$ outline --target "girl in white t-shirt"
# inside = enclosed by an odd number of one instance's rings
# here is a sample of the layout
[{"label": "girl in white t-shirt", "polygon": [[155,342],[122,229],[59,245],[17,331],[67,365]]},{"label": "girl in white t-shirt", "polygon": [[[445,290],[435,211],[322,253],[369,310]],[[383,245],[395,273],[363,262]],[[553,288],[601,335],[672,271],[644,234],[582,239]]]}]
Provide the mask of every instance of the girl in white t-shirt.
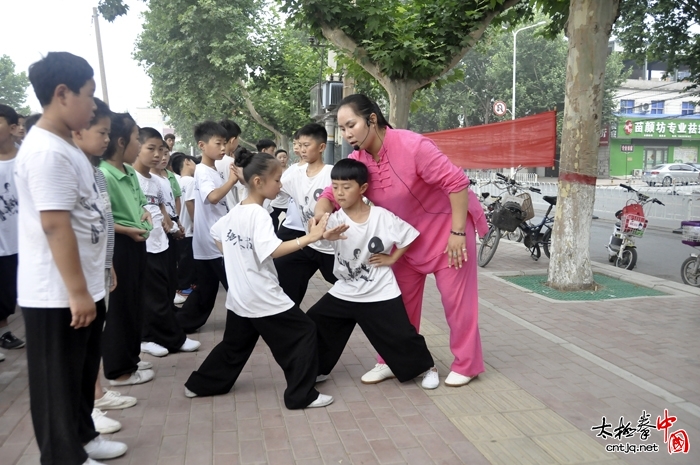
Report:
[{"label": "girl in white t-shirt", "polygon": [[262,206],[265,199],[274,199],[280,191],[281,164],[271,155],[263,153],[245,153],[236,160],[249,187],[249,196],[211,227],[211,235],[224,256],[224,261],[229,287],[226,300],[227,318],[223,341],[214,348],[198,370],[193,372],[186,383],[185,395],[189,397],[225,394],[232,388],[253,350],[260,335],[268,345],[275,359],[284,371],[287,382],[284,398],[286,408],[295,409],[327,406],[333,401],[332,397],[318,393],[314,387],[318,370],[318,361],[315,325],[283,291],[279,283],[273,259],[294,252],[320,239],[326,227],[327,215],[318,223],[310,221],[310,233],[284,243],[275,235],[270,216]]}]

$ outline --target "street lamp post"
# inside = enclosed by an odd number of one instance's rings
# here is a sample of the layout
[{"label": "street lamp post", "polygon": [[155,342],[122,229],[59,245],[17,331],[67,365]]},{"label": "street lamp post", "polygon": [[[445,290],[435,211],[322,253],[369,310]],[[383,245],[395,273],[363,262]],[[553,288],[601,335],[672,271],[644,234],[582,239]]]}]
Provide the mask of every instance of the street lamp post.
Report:
[{"label": "street lamp post", "polygon": [[[522,31],[539,26],[546,23],[546,21],[541,21],[535,24],[521,28],[513,32],[513,67],[512,90],[512,107],[511,112],[512,120],[515,120],[516,116],[516,64],[517,42],[517,34]],[[514,168],[511,168],[511,176],[514,176]]]}]

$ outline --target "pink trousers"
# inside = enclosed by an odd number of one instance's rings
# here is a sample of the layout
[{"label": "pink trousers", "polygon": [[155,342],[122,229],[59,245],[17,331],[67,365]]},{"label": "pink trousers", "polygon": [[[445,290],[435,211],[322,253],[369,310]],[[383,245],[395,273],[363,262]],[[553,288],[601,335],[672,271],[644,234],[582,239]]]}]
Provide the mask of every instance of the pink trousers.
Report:
[{"label": "pink trousers", "polygon": [[[425,282],[427,274],[434,273],[450,332],[450,348],[455,360],[451,363],[451,370],[462,375],[472,377],[484,372],[484,366],[480,335],[478,325],[478,293],[476,243],[475,234],[467,234],[466,243],[468,259],[461,269],[447,267],[447,255],[444,254],[429,262],[417,267],[408,263],[403,256],[392,268],[398,283],[410,322],[419,332]],[[469,218],[466,230],[473,230],[473,222]],[[384,363],[382,357],[378,356],[378,363]]]}]

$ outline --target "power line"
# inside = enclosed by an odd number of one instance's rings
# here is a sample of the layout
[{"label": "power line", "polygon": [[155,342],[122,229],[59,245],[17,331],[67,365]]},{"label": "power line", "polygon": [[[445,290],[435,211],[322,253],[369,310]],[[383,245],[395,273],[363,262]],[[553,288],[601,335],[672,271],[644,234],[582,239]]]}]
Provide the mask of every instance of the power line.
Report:
[{"label": "power line", "polygon": [[619,96],[616,96],[616,98],[621,98],[638,93],[650,91],[656,89],[670,85],[679,83],[676,81],[672,82],[670,82],[657,86],[652,87],[648,89],[644,89],[635,91],[630,93]]}]

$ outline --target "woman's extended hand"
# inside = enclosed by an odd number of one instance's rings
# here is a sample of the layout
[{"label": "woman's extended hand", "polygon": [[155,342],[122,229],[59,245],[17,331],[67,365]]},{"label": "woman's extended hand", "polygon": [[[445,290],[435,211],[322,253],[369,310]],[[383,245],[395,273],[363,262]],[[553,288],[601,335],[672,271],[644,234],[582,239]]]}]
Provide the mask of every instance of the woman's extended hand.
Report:
[{"label": "woman's extended hand", "polygon": [[466,240],[466,236],[459,236],[454,234],[450,234],[446,248],[444,253],[448,254],[448,267],[452,267],[453,265],[457,268],[461,268],[463,263],[467,261]]}]

